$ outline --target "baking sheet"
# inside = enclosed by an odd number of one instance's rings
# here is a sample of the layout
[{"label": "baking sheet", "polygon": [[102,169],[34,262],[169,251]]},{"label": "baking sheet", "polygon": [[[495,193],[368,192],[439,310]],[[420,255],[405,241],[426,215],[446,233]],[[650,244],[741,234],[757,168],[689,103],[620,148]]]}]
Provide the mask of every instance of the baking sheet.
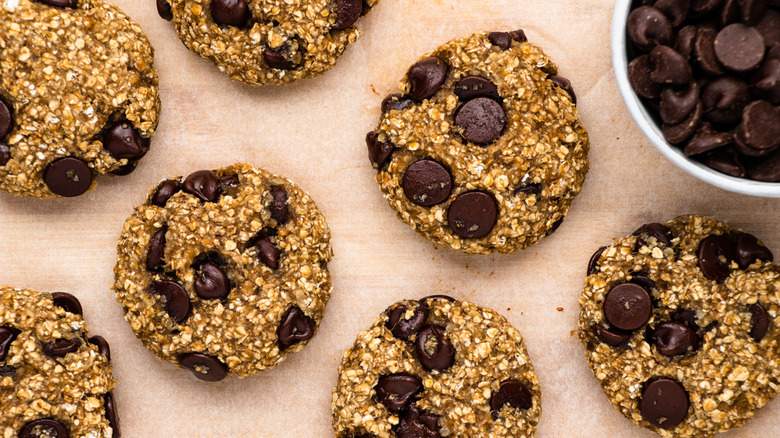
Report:
[{"label": "baking sheet", "polygon": [[[589,370],[576,335],[579,294],[591,252],[647,222],[664,221],[684,213],[714,216],[760,236],[775,253],[780,252],[779,200],[746,197],[714,188],[683,173],[660,155],[633,124],[618,93],[610,61],[609,32],[613,0],[551,2],[542,0],[384,0],[358,24],[365,34],[349,48],[336,67],[322,77],[283,88],[253,88],[233,81],[181,45],[171,24],[159,18],[151,0],[113,0],[141,25],[155,48],[163,106],[162,119],[151,150],[135,173],[125,178],[101,178],[99,188],[77,199],[44,201],[0,196],[0,283],[46,291],[69,291],[81,298],[90,330],[109,339],[118,387],[115,392],[124,437],[331,437],[330,399],[342,353],[379,313],[395,300],[444,293],[493,308],[507,317],[522,332],[542,387],[543,412],[536,437],[657,436],[634,426],[613,409]],[[529,250],[512,256],[469,256],[433,246],[395,218],[375,183],[362,138],[378,121],[382,96],[395,91],[398,80],[418,57],[450,39],[483,30],[509,30],[523,27],[531,42],[541,45],[574,85],[583,122],[592,137],[591,169],[581,192],[560,230]],[[318,334],[305,349],[263,375],[211,384],[199,380],[150,354],[133,335],[109,287],[116,255],[115,245],[124,220],[158,180],[204,168],[216,168],[244,160],[292,178],[315,198],[333,230],[334,261],[330,264],[335,290]],[[776,437],[780,400],[763,408],[747,425],[723,437]]]}]

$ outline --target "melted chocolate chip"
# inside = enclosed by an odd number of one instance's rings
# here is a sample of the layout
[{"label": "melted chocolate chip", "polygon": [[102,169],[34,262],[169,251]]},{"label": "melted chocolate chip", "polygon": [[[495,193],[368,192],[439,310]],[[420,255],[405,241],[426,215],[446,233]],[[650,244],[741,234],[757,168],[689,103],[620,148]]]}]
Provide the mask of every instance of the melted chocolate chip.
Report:
[{"label": "melted chocolate chip", "polygon": [[156,4],[158,13],[160,17],[170,22],[173,18],[172,10],[170,5],[167,0],[156,0]]},{"label": "melted chocolate chip", "polygon": [[157,188],[151,198],[150,201],[152,205],[163,207],[167,202],[173,195],[181,190],[181,183],[177,180],[166,180],[159,184]]},{"label": "melted chocolate chip", "polygon": [[115,403],[115,401],[112,392],[107,392],[104,397],[104,406],[107,420],[112,429],[112,438],[120,438],[121,434],[119,424],[119,418]]},{"label": "melted chocolate chip", "polygon": [[269,207],[272,219],[274,219],[279,225],[286,223],[289,218],[288,197],[286,190],[281,186],[271,186],[270,190],[272,198],[272,201]]},{"label": "melted chocolate chip", "polygon": [[103,135],[103,147],[109,152],[111,156],[117,159],[127,159],[132,161],[136,161],[143,157],[149,150],[150,146],[150,139],[141,137],[130,122],[126,120],[122,120],[113,124],[107,129]]},{"label": "melted chocolate chip", "polygon": [[455,349],[446,337],[444,327],[436,325],[427,325],[420,330],[415,345],[415,352],[418,359],[425,369],[430,370],[443,371],[450,367],[454,363]]},{"label": "melted chocolate chip", "polygon": [[50,418],[29,421],[20,429],[18,437],[21,438],[68,438],[69,434],[67,429],[60,421]]},{"label": "melted chocolate chip", "polygon": [[251,18],[251,14],[246,0],[212,0],[210,9],[212,18],[214,22],[220,25],[231,26],[242,28],[246,26]]},{"label": "melted chocolate chip", "polygon": [[493,393],[490,398],[491,413],[494,419],[498,418],[500,412],[505,405],[520,410],[525,410],[530,409],[533,405],[533,398],[532,394],[524,384],[519,381],[511,378],[500,383],[499,390]]},{"label": "melted chocolate chip", "polygon": [[742,233],[737,237],[736,244],[736,260],[741,268],[745,269],[758,260],[773,262],[773,253],[765,246],[759,243],[756,237],[748,233]]},{"label": "melted chocolate chip", "polygon": [[603,246],[596,251],[591,257],[588,263],[587,270],[587,275],[591,275],[597,272],[598,266],[598,262],[600,258],[603,253],[609,246]]},{"label": "melted chocolate chip", "polygon": [[196,293],[200,298],[207,299],[217,299],[221,300],[227,298],[230,292],[230,283],[227,276],[216,264],[209,262],[199,264],[193,287]]},{"label": "melted chocolate chip", "polygon": [[566,78],[562,76],[554,75],[547,77],[558,87],[565,91],[570,97],[573,104],[577,105],[577,100],[576,95],[570,81]]},{"label": "melted chocolate chip", "polygon": [[[65,8],[78,8],[78,0],[35,0],[41,3],[56,7]],[[59,437],[59,435],[56,436]]]},{"label": "melted chocolate chip", "polygon": [[274,270],[278,269],[281,257],[281,251],[275,244],[271,242],[270,237],[266,236],[258,240],[253,244],[257,249],[257,255],[261,262],[271,269]]},{"label": "melted chocolate chip", "polygon": [[399,412],[406,408],[412,402],[412,398],[417,394],[423,390],[421,379],[405,373],[384,376],[380,378],[376,387],[376,395],[378,400],[388,409],[393,412]]},{"label": "melted chocolate chip", "polygon": [[733,241],[726,235],[711,235],[701,241],[698,251],[698,264],[702,272],[706,277],[719,283],[723,283],[729,276],[731,272],[729,265],[730,261],[735,259],[735,246]]},{"label": "melted chocolate chip", "polygon": [[191,174],[184,180],[183,185],[184,191],[193,195],[206,202],[213,202],[220,196],[220,190],[219,179],[213,171],[207,170],[201,170]]},{"label": "melted chocolate chip", "polygon": [[285,313],[281,320],[277,329],[278,342],[281,349],[283,350],[297,343],[311,339],[315,331],[316,325],[313,319],[304,314],[300,308],[293,306]]},{"label": "melted chocolate chip", "polygon": [[174,281],[163,280],[154,282],[150,286],[148,292],[165,297],[165,309],[167,314],[178,324],[183,323],[189,315],[190,307],[190,302],[189,297],[183,287]]},{"label": "melted chocolate chip", "polygon": [[660,353],[670,357],[685,354],[698,348],[698,337],[694,330],[684,324],[677,322],[665,322],[660,324],[654,329],[652,339]]},{"label": "melted chocolate chip", "polygon": [[442,59],[435,57],[431,57],[418,62],[411,67],[407,74],[410,89],[409,94],[412,99],[418,102],[431,98],[437,93],[447,79],[449,68],[447,63]]},{"label": "melted chocolate chip", "polygon": [[414,102],[410,99],[400,94],[391,94],[384,98],[381,104],[381,109],[382,113],[386,113],[392,111],[398,111],[402,110],[406,108]]},{"label": "melted chocolate chip", "polygon": [[8,326],[0,326],[0,361],[4,361],[7,356],[10,348],[10,344],[15,340],[19,333],[19,331],[15,329]]},{"label": "melted chocolate chip", "polygon": [[263,52],[263,58],[265,62],[269,67],[282,70],[291,70],[296,68],[296,64],[284,57],[283,48],[273,49],[266,47]]},{"label": "melted chocolate chip", "polygon": [[770,316],[764,307],[759,303],[755,303],[750,307],[751,317],[751,326],[750,335],[757,343],[768,333]]},{"label": "melted chocolate chip", "polygon": [[336,21],[333,25],[333,29],[338,30],[346,29],[354,24],[361,15],[363,8],[363,4],[362,0],[336,0]]},{"label": "melted chocolate chip", "polygon": [[83,315],[82,307],[79,301],[76,297],[71,294],[63,292],[53,292],[52,297],[54,305],[62,308],[68,312],[80,315]]},{"label": "melted chocolate chip", "polygon": [[595,324],[592,328],[598,338],[602,342],[614,347],[618,347],[623,345],[629,341],[631,337],[631,332],[625,331],[612,327],[607,328],[599,324]]},{"label": "melted chocolate chip", "polygon": [[376,133],[372,131],[367,134],[366,141],[369,155],[369,159],[375,169],[381,169],[385,164],[389,162],[395,147],[392,143],[379,141]]},{"label": "melted chocolate chip", "polygon": [[414,403],[400,415],[399,423],[396,429],[396,438],[441,438],[438,423],[439,418],[437,415],[421,410]]},{"label": "melted chocolate chip", "polygon": [[98,352],[106,357],[110,362],[111,358],[110,347],[107,341],[101,336],[95,336],[89,337],[88,342],[98,347]]},{"label": "melted chocolate chip", "polygon": [[201,353],[188,353],[179,357],[179,365],[184,368],[189,369],[198,379],[210,382],[215,382],[223,380],[227,375],[228,371],[227,366],[216,358],[212,356]]},{"label": "melted chocolate chip", "polygon": [[483,97],[492,99],[498,101],[501,99],[497,90],[497,86],[487,79],[481,76],[470,75],[463,78],[456,83],[453,91],[458,97],[461,102],[465,102],[478,97]]},{"label": "melted chocolate chip", "polygon": [[0,139],[6,136],[11,129],[13,125],[13,117],[12,110],[11,106],[7,104],[0,98]]},{"label": "melted chocolate chip", "polygon": [[670,229],[664,225],[659,223],[649,223],[642,226],[633,233],[634,236],[646,236],[655,238],[659,244],[663,244],[665,246],[671,246],[673,237]]},{"label": "melted chocolate chip", "polygon": [[62,339],[49,343],[44,343],[42,349],[44,354],[50,357],[63,357],[70,353],[77,351],[81,344],[82,343],[81,338],[76,337],[72,339]]},{"label": "melted chocolate chip", "polygon": [[523,30],[519,29],[514,31],[508,32],[493,32],[489,33],[488,38],[491,44],[495,45],[502,50],[508,50],[511,46],[512,41],[516,41],[520,43],[526,42],[527,38]]},{"label": "melted chocolate chip", "polygon": [[406,314],[409,309],[403,305],[393,305],[385,311],[388,319],[385,325],[392,333],[396,338],[408,340],[422,329],[427,319],[429,308],[421,301],[412,312],[412,315],[407,317]]},{"label": "melted chocolate chip", "polygon": [[160,271],[165,264],[164,257],[166,242],[167,225],[156,231],[150,240],[146,263],[147,270],[152,271]]}]

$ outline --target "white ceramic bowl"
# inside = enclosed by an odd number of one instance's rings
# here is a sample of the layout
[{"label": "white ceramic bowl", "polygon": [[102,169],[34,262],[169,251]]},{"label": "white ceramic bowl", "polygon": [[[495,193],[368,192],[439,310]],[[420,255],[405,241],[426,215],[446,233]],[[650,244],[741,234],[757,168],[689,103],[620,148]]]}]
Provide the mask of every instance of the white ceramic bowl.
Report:
[{"label": "white ceramic bowl", "polygon": [[732,177],[714,170],[698,162],[688,159],[681,150],[673,146],[665,140],[659,127],[633,90],[629,82],[627,69],[628,61],[626,21],[631,9],[632,0],[617,0],[614,13],[611,33],[612,55],[617,84],[631,116],[645,135],[659,151],[675,164],[690,174],[710,184],[729,191],[755,196],[770,197],[780,197],[780,183],[759,182],[746,179]]}]

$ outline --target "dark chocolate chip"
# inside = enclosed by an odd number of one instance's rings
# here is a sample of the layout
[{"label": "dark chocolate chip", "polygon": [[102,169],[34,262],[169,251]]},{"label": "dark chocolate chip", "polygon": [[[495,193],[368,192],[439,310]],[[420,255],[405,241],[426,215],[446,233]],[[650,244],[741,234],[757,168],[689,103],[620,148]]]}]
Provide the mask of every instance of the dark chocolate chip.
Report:
[{"label": "dark chocolate chip", "polygon": [[734,23],[722,29],[717,35],[714,41],[714,51],[716,56],[720,63],[730,70],[738,72],[745,72],[758,67],[764,57],[765,49],[764,41],[762,35],[754,28],[741,23]]},{"label": "dark chocolate chip", "polygon": [[561,218],[555,221],[547,231],[546,230],[545,236],[549,236],[550,235],[559,229],[564,220],[563,216]]},{"label": "dark chocolate chip", "polygon": [[750,102],[750,92],[747,84],[743,81],[734,77],[728,76],[722,76],[707,83],[702,90],[701,99],[705,113],[705,117],[713,122],[721,124],[731,124],[740,120],[744,107]]},{"label": "dark chocolate chip", "polygon": [[663,322],[654,328],[652,340],[655,344],[658,351],[663,355],[671,357],[685,354],[698,348],[698,337],[694,330],[684,324],[677,322]]},{"label": "dark chocolate chip", "polygon": [[767,334],[769,327],[769,315],[765,308],[759,303],[755,303],[750,307],[751,317],[751,326],[750,335],[757,343]]},{"label": "dark chocolate chip", "polygon": [[648,291],[656,287],[655,282],[645,275],[641,274],[636,274],[631,277],[630,283],[636,284],[642,287]]},{"label": "dark chocolate chip", "polygon": [[671,230],[665,225],[658,223],[649,223],[643,225],[635,231],[632,235],[637,236],[645,235],[649,237],[654,237],[657,241],[657,242],[666,246],[671,246],[673,237]]},{"label": "dark chocolate chip", "polygon": [[431,57],[418,62],[411,67],[407,74],[410,89],[409,94],[412,99],[418,102],[431,98],[438,92],[447,79],[449,68],[447,62],[437,57]]},{"label": "dark chocolate chip", "polygon": [[388,319],[385,325],[392,333],[395,337],[403,340],[407,340],[420,331],[425,324],[428,314],[429,308],[424,304],[424,300],[422,300],[413,311],[412,316],[406,317],[406,314],[409,309],[406,306],[397,304],[392,306],[385,311]]},{"label": "dark chocolate chip", "polygon": [[382,113],[386,113],[392,111],[398,111],[402,110],[406,108],[412,104],[412,100],[407,97],[400,94],[391,94],[384,98],[381,104],[381,109]]},{"label": "dark chocolate chip", "polygon": [[52,6],[56,7],[65,8],[77,8],[78,4],[78,0],[37,0],[38,2]]},{"label": "dark chocolate chip", "polygon": [[52,292],[52,297],[54,305],[62,308],[68,312],[80,315],[83,315],[82,307],[79,301],[76,297],[69,293],[61,292]]},{"label": "dark chocolate chip", "polygon": [[447,200],[451,194],[453,182],[449,172],[442,164],[430,159],[424,159],[415,162],[408,167],[402,178],[402,187],[407,198],[414,203],[421,206],[431,206],[439,204]]},{"label": "dark chocolate chip", "polygon": [[99,353],[105,356],[110,362],[111,358],[110,347],[107,341],[101,336],[96,335],[89,338],[88,342],[98,347]]},{"label": "dark chocolate chip", "polygon": [[692,136],[700,124],[703,113],[703,106],[699,103],[698,103],[691,114],[682,122],[676,125],[662,124],[662,134],[666,140],[673,144],[681,144]]},{"label": "dark chocolate chip", "polygon": [[296,64],[289,60],[285,58],[281,50],[277,50],[269,48],[265,48],[263,52],[263,58],[265,62],[269,67],[282,70],[291,70],[296,68]]},{"label": "dark chocolate chip", "polygon": [[695,312],[691,310],[687,309],[678,309],[672,316],[672,320],[678,323],[685,324],[695,332],[699,330],[699,325],[697,324],[697,320]]},{"label": "dark chocolate chip", "polygon": [[689,25],[681,28],[677,35],[674,47],[675,51],[683,56],[686,60],[690,60],[693,49],[694,40],[697,32],[697,27],[693,25]]},{"label": "dark chocolate chip", "polygon": [[722,173],[739,178],[743,178],[746,174],[746,170],[743,164],[739,160],[737,153],[733,149],[727,148],[719,148],[714,151],[703,159],[702,162],[709,167]]},{"label": "dark chocolate chip", "polygon": [[272,219],[273,219],[280,225],[286,223],[289,218],[288,197],[287,193],[284,187],[280,186],[271,186],[270,189],[272,201],[269,207]]},{"label": "dark chocolate chip", "polygon": [[[775,104],[780,104],[780,59],[767,59],[764,63],[753,76],[754,79],[751,86],[753,91],[754,96],[758,96]],[[780,48],[780,44],[776,47]]]},{"label": "dark chocolate chip", "polygon": [[745,269],[756,261],[761,260],[768,262],[773,262],[773,253],[765,246],[759,243],[758,239],[750,233],[742,233],[737,236],[736,243],[736,260],[741,269]]},{"label": "dark chocolate chip", "polygon": [[314,320],[306,315],[300,308],[293,306],[285,313],[281,320],[277,329],[278,342],[281,349],[285,349],[297,343],[311,339],[313,337],[316,326]]},{"label": "dark chocolate chip", "polygon": [[691,11],[695,13],[698,17],[712,11],[719,7],[723,2],[723,0],[692,0],[691,7]]},{"label": "dark chocolate chip", "polygon": [[69,434],[67,429],[60,421],[50,418],[45,418],[31,421],[25,424],[21,429],[18,436],[20,438],[68,438]]},{"label": "dark chocolate chip", "polygon": [[4,365],[0,366],[0,379],[7,377],[13,378],[15,376],[16,372],[16,368],[12,366],[8,365]]},{"label": "dark chocolate chip", "polygon": [[[734,130],[733,141],[734,149],[741,154],[748,157],[764,157],[773,153],[775,149],[755,149],[746,142],[744,130],[742,125],[740,125]],[[757,162],[759,163],[763,160],[752,160],[751,165],[755,164]],[[768,158],[762,161],[769,161]]]},{"label": "dark chocolate chip", "polygon": [[121,434],[119,424],[119,418],[115,403],[115,401],[112,392],[107,392],[104,397],[104,405],[106,417],[112,429],[112,438],[120,438]]},{"label": "dark chocolate chip", "polygon": [[659,106],[661,119],[665,123],[673,125],[683,122],[693,111],[699,101],[699,97],[700,87],[696,81],[692,81],[685,87],[678,89],[674,87],[665,87],[661,94],[660,108]]},{"label": "dark chocolate chip", "polygon": [[730,261],[735,259],[736,252],[734,242],[726,235],[711,235],[701,241],[698,251],[698,264],[702,272],[706,277],[719,283],[724,282],[729,276],[731,272],[729,265]]},{"label": "dark chocolate chip", "polygon": [[451,302],[455,302],[457,300],[456,299],[450,296],[441,294],[436,294],[438,295],[431,295],[423,298],[419,301],[424,302],[430,299],[438,300],[442,300]]},{"label": "dark chocolate chip", "polygon": [[769,10],[758,23],[755,27],[762,36],[766,47],[769,48],[780,44],[780,12]]},{"label": "dark chocolate chip", "polygon": [[716,76],[723,75],[725,71],[718,61],[714,51],[714,42],[717,34],[714,29],[707,27],[700,27],[697,32],[696,36],[694,40],[693,51],[694,58],[697,62],[700,68],[709,75]]},{"label": "dark chocolate chip", "polygon": [[422,391],[422,383],[420,379],[411,375],[403,373],[384,376],[380,378],[376,387],[376,395],[378,400],[389,410],[393,412],[399,412],[406,408],[412,402],[412,398],[417,394]]},{"label": "dark chocolate chip", "polygon": [[201,353],[188,353],[179,357],[179,365],[184,368],[188,369],[192,372],[194,376],[201,380],[209,382],[215,382],[223,380],[227,375],[228,371],[227,366],[215,357]]},{"label": "dark chocolate chip", "polygon": [[507,405],[512,408],[520,410],[525,410],[530,409],[533,405],[533,397],[531,392],[524,384],[517,380],[513,379],[501,381],[499,386],[499,390],[492,393],[490,400],[491,413],[494,419],[498,418],[499,414],[503,407]]},{"label": "dark chocolate chip", "polygon": [[9,146],[5,143],[1,141],[0,142],[0,166],[4,166],[11,159],[10,150]]},{"label": "dark chocolate chip", "polygon": [[627,22],[627,28],[629,37],[640,50],[645,51],[649,51],[657,45],[667,45],[671,44],[673,37],[672,25],[665,15],[659,10],[653,7],[647,6],[640,6],[632,11],[629,15]]},{"label": "dark chocolate chip", "polygon": [[150,145],[150,140],[142,137],[134,128],[132,124],[126,120],[122,120],[110,126],[103,135],[103,147],[109,152],[111,156],[117,159],[127,159],[132,161],[136,161],[143,157],[149,151]]},{"label": "dark chocolate chip", "polygon": [[379,141],[376,133],[372,131],[367,134],[366,139],[367,148],[368,148],[369,159],[375,169],[381,169],[384,165],[390,161],[393,152],[396,147],[388,141],[385,142]]},{"label": "dark chocolate chip", "polygon": [[566,78],[562,76],[554,75],[547,77],[558,87],[565,91],[570,97],[573,104],[577,105],[577,100],[576,95],[570,81]]},{"label": "dark chocolate chip", "polygon": [[502,50],[507,50],[511,47],[511,43],[513,40],[522,43],[527,41],[527,38],[523,30],[519,29],[514,31],[508,32],[493,32],[489,33],[488,38],[491,44],[495,45]]},{"label": "dark chocolate chip", "polygon": [[213,171],[207,170],[201,170],[191,174],[184,180],[183,185],[184,191],[194,195],[200,199],[207,202],[213,202],[220,196],[220,190],[219,179]]},{"label": "dark chocolate chip", "polygon": [[193,286],[196,293],[202,299],[224,299],[230,294],[230,282],[225,274],[216,264],[209,262],[205,262],[198,265],[197,272]]},{"label": "dark chocolate chip", "polygon": [[652,311],[652,301],[650,295],[646,289],[636,284],[630,283],[623,283],[612,288],[607,294],[604,301],[603,308],[605,316],[611,325],[621,330],[632,331],[637,329],[644,325],[649,319]]},{"label": "dark chocolate chip", "polygon": [[450,205],[448,209],[448,223],[454,233],[463,238],[480,238],[486,236],[491,232],[497,221],[498,215],[498,209],[495,199],[488,193],[477,191],[471,191],[459,195]]},{"label": "dark chocolate chip", "polygon": [[594,324],[593,330],[600,341],[614,347],[618,347],[628,342],[631,336],[631,332],[625,331],[612,327],[606,328],[599,324]]},{"label": "dark chocolate chip", "polygon": [[412,403],[410,407],[401,413],[398,425],[396,431],[396,438],[441,438],[438,424],[439,416],[417,408],[416,404]]},{"label": "dark chocolate chip", "polygon": [[686,59],[672,48],[665,45],[656,45],[650,53],[650,59],[653,66],[654,67],[650,74],[650,79],[654,82],[661,84],[670,84],[681,85],[688,84],[692,78],[692,70]]},{"label": "dark chocolate chip", "polygon": [[257,249],[257,255],[261,262],[271,269],[274,270],[278,269],[281,257],[281,250],[271,242],[270,238],[266,236],[258,240],[253,244]]},{"label": "dark chocolate chip", "polygon": [[63,357],[70,353],[77,351],[82,342],[80,337],[75,337],[71,339],[62,339],[49,343],[43,344],[42,348],[44,355],[51,357]]},{"label": "dark chocolate chip", "polygon": [[709,123],[704,122],[699,128],[694,136],[683,149],[686,156],[691,156],[701,154],[733,143],[733,135],[729,132],[721,132],[715,131]]},{"label": "dark chocolate chip", "polygon": [[587,275],[591,275],[597,272],[598,268],[598,262],[601,256],[608,247],[609,246],[603,246],[596,251],[592,256],[589,261],[587,267]]},{"label": "dark chocolate chip", "polygon": [[7,104],[0,98],[0,139],[6,136],[11,129],[13,125],[13,117],[11,107]]},{"label": "dark chocolate chip", "polygon": [[167,314],[178,324],[183,323],[188,317],[190,309],[190,302],[189,297],[183,287],[174,281],[164,280],[162,281],[156,281],[151,284],[149,288],[149,292],[155,294],[165,296],[165,309]]},{"label": "dark chocolate chip", "polygon": [[138,165],[138,161],[129,161],[128,163],[114,170],[110,171],[110,174],[116,176],[126,176],[134,172]]},{"label": "dark chocolate chip", "polygon": [[461,135],[466,140],[479,145],[486,145],[492,143],[498,139],[503,132],[507,122],[506,114],[502,106],[494,100],[486,97],[480,97],[471,100],[461,106],[458,111],[455,117],[455,124],[462,130]]},{"label": "dark chocolate chip", "polygon": [[650,74],[653,70],[649,55],[642,55],[633,59],[628,65],[628,77],[633,89],[639,96],[651,99],[658,98],[661,94],[662,90],[662,86],[654,82],[650,78]]},{"label": "dark chocolate chip", "polygon": [[165,264],[164,258],[166,243],[167,226],[163,226],[162,228],[156,231],[150,240],[149,248],[147,253],[146,266],[147,270],[152,271],[157,271],[161,270]]},{"label": "dark chocolate chip", "polygon": [[60,196],[67,197],[73,197],[81,195],[88,190],[91,185],[93,176],[92,172],[87,163],[80,159],[75,157],[64,157],[51,162],[46,168],[43,175],[45,183],[52,192]]},{"label": "dark chocolate chip", "polygon": [[336,21],[333,25],[333,29],[338,30],[346,29],[354,24],[361,15],[363,8],[363,4],[362,0],[335,0],[336,6]]},{"label": "dark chocolate chip", "polygon": [[4,361],[10,349],[10,344],[15,340],[19,333],[19,331],[13,328],[6,326],[0,326],[0,361]]},{"label": "dark chocolate chip", "polygon": [[529,183],[525,182],[525,183],[522,182],[515,188],[514,193],[515,195],[519,194],[534,195],[540,195],[542,191],[542,185],[538,183]]},{"label": "dark chocolate chip", "polygon": [[666,429],[670,429],[679,424],[686,417],[689,406],[689,401],[687,393],[681,384],[674,380],[667,378],[657,378],[649,383],[643,391],[640,403],[640,411],[644,420],[655,426]]},{"label": "dark chocolate chip", "polygon": [[690,8],[690,0],[657,0],[652,6],[664,13],[669,19],[673,27],[678,27],[684,22]]},{"label": "dark chocolate chip", "polygon": [[767,0],[739,0],[741,7],[742,14],[741,15],[742,20],[747,24],[751,26],[757,24],[766,13],[768,9],[769,3]]},{"label": "dark chocolate chip", "polygon": [[166,180],[159,184],[157,188],[151,198],[150,203],[157,206],[163,207],[167,202],[173,195],[181,190],[181,183],[177,180]]},{"label": "dark chocolate chip", "polygon": [[740,19],[741,12],[738,0],[726,0],[720,12],[719,19],[719,23],[721,27],[729,26],[728,25],[739,21]]},{"label": "dark chocolate chip", "polygon": [[762,162],[756,163],[748,167],[747,171],[751,179],[759,181],[770,182],[775,182],[780,181],[780,150],[777,150],[769,156],[765,158]]},{"label": "dark chocolate chip", "polygon": [[465,102],[478,97],[484,97],[499,101],[501,99],[497,90],[497,86],[487,79],[481,76],[470,75],[461,79],[456,83],[453,91],[458,97],[461,102]]},{"label": "dark chocolate chip", "polygon": [[251,14],[246,0],[212,0],[210,9],[212,18],[214,22],[220,25],[240,27],[245,27],[251,17]]},{"label": "dark chocolate chip", "polygon": [[156,4],[158,13],[160,17],[170,22],[173,18],[172,9],[170,5],[167,0],[156,0]]},{"label": "dark chocolate chip", "polygon": [[445,334],[445,328],[437,325],[427,325],[421,329],[415,342],[415,350],[416,356],[425,369],[430,371],[434,370],[438,371],[442,371],[452,366],[454,362],[455,352],[454,348]]},{"label": "dark chocolate chip", "polygon": [[769,102],[763,100],[759,100],[750,103],[744,109],[740,128],[744,135],[744,139],[747,144],[753,148],[762,150],[777,148],[780,144],[780,112]]}]

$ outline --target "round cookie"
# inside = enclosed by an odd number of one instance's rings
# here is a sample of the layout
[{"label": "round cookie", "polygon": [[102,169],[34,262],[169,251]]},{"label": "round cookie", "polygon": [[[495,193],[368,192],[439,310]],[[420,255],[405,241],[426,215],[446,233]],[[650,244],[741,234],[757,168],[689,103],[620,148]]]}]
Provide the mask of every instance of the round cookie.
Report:
[{"label": "round cookie", "polygon": [[208,381],[222,380],[229,372],[242,378],[272,368],[290,354],[298,351],[314,336],[333,288],[326,264],[331,260],[330,230],[312,199],[291,181],[246,164],[237,164],[223,169],[197,171],[185,178],[168,179],[159,184],[126,222],[119,240],[114,289],[118,301],[124,306],[125,317],[138,338],[157,356],[191,370],[197,378]]},{"label": "round cookie", "polygon": [[618,239],[610,246],[599,249],[590,260],[587,279],[580,301],[579,337],[586,348],[587,361],[612,404],[635,424],[667,437],[691,437],[710,436],[741,425],[761,407],[778,394],[778,386],[772,383],[780,380],[780,321],[777,317],[780,307],[780,271],[772,262],[773,254],[753,236],[712,219],[689,215],[679,217],[665,224],[652,223],[642,226],[633,235]]},{"label": "round cookie", "polygon": [[332,418],[336,438],[491,437],[533,437],[541,412],[541,395],[539,385],[520,334],[504,317],[489,309],[441,295],[435,295],[418,301],[404,300],[389,307],[369,329],[359,334],[352,348],[345,352],[332,398]]},{"label": "round cookie", "polygon": [[189,49],[215,64],[232,78],[252,85],[287,84],[309,77],[315,77],[332,68],[348,45],[355,42],[361,33],[354,25],[360,16],[366,14],[380,0],[157,0],[157,8],[161,17],[173,22],[181,40]]},{"label": "round cookie", "polygon": [[78,196],[95,186],[94,177],[98,174],[126,175],[134,170],[138,161],[149,151],[150,139],[158,123],[160,110],[157,73],[153,66],[153,50],[138,24],[116,7],[102,0],[18,0],[5,2],[0,6],[3,15],[0,21],[0,144],[0,188],[13,194],[43,198]]},{"label": "round cookie", "polygon": [[72,437],[120,438],[118,415],[112,391],[117,383],[113,380],[108,343],[100,336],[88,337],[79,302],[73,295],[61,292],[52,294],[0,286],[0,392],[2,399],[0,414],[0,435],[6,437],[32,438],[37,437],[63,438]]},{"label": "round cookie", "polygon": [[379,126],[366,137],[370,161],[379,172],[375,178],[391,207],[397,211],[399,218],[429,240],[468,253],[513,253],[530,246],[557,229],[566,214],[573,199],[579,192],[588,169],[589,136],[579,121],[575,95],[569,81],[557,74],[557,68],[538,46],[528,43],[522,30],[511,32],[480,33],[446,43],[414,64],[399,85],[400,94],[389,95],[382,103],[382,114]]}]

